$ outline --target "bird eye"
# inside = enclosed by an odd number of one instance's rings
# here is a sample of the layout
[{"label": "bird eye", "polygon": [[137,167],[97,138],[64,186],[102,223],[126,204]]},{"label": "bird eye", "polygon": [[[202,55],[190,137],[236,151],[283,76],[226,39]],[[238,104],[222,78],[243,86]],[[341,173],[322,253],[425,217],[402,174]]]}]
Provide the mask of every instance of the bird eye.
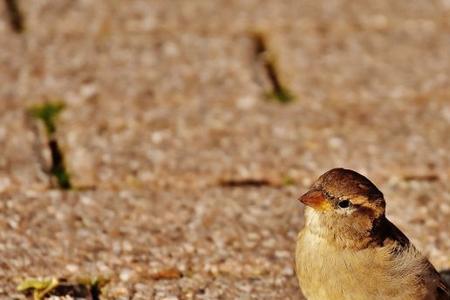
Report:
[{"label": "bird eye", "polygon": [[349,200],[343,200],[339,202],[338,201],[338,206],[341,208],[346,208],[350,207],[351,203]]}]

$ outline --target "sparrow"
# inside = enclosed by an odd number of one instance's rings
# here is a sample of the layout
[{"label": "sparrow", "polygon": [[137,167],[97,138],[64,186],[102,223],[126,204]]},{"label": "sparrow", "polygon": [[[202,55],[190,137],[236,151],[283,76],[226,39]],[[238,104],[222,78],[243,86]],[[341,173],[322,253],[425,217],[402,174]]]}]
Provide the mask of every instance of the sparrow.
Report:
[{"label": "sparrow", "polygon": [[309,191],[298,199],[305,204],[305,224],[298,236],[295,257],[296,273],[302,293],[309,300],[369,300],[374,299],[407,300],[439,300],[450,299],[449,287],[426,257],[421,254],[401,231],[385,217],[386,204],[383,194],[369,179],[352,170],[337,168],[324,173],[314,182]]}]

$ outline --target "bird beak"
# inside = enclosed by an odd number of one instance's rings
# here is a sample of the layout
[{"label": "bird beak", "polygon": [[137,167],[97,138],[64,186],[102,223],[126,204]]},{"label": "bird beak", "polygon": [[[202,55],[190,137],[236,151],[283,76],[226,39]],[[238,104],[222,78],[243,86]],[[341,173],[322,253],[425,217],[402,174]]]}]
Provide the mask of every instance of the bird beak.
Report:
[{"label": "bird beak", "polygon": [[321,211],[325,211],[331,208],[331,205],[322,192],[318,190],[311,190],[306,193],[299,198],[298,200],[304,204],[316,210]]}]

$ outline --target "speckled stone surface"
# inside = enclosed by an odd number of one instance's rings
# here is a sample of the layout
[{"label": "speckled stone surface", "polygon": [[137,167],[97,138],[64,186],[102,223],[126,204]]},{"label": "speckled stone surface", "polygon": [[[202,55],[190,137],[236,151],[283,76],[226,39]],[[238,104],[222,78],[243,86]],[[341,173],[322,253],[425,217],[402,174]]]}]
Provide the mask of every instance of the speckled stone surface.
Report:
[{"label": "speckled stone surface", "polygon": [[[292,267],[296,234],[302,225],[302,209],[296,199],[318,175],[333,167],[341,166],[357,170],[371,178],[386,195],[388,215],[430,259],[438,269],[450,268],[450,51],[450,4],[447,0],[426,2],[390,1],[272,1],[250,0],[146,1],[41,0],[22,2],[27,31],[20,36],[11,32],[2,3],[0,10],[0,149],[0,283],[0,299],[23,298],[14,288],[25,277],[51,276],[73,278],[80,276],[108,276],[111,280],[102,294],[102,299],[302,299]],[[58,120],[57,135],[76,189],[66,192],[55,189],[47,175],[49,154],[41,127],[26,114],[31,105],[48,100],[65,102],[66,107]],[[284,105],[267,99],[267,77],[255,52],[254,32],[262,34],[281,81],[295,95],[296,101]],[[223,183],[249,179],[265,183],[261,186],[235,187]]]}]

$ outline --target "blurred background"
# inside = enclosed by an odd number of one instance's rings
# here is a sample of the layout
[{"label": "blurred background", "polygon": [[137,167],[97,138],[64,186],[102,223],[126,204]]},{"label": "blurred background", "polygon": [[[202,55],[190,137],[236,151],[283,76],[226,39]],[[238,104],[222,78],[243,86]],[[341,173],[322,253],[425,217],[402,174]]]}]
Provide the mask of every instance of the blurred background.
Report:
[{"label": "blurred background", "polygon": [[349,167],[369,177],[383,191],[388,202],[387,214],[440,269],[450,268],[450,1],[246,0],[108,0],[48,0],[20,1],[2,0],[0,10],[0,299],[21,299],[26,297],[15,288],[26,277],[53,277],[77,282],[78,278],[107,278],[109,282],[101,291],[101,299],[301,299],[293,269],[293,252],[297,233],[303,223],[303,209],[296,199],[318,175],[334,167]]}]

